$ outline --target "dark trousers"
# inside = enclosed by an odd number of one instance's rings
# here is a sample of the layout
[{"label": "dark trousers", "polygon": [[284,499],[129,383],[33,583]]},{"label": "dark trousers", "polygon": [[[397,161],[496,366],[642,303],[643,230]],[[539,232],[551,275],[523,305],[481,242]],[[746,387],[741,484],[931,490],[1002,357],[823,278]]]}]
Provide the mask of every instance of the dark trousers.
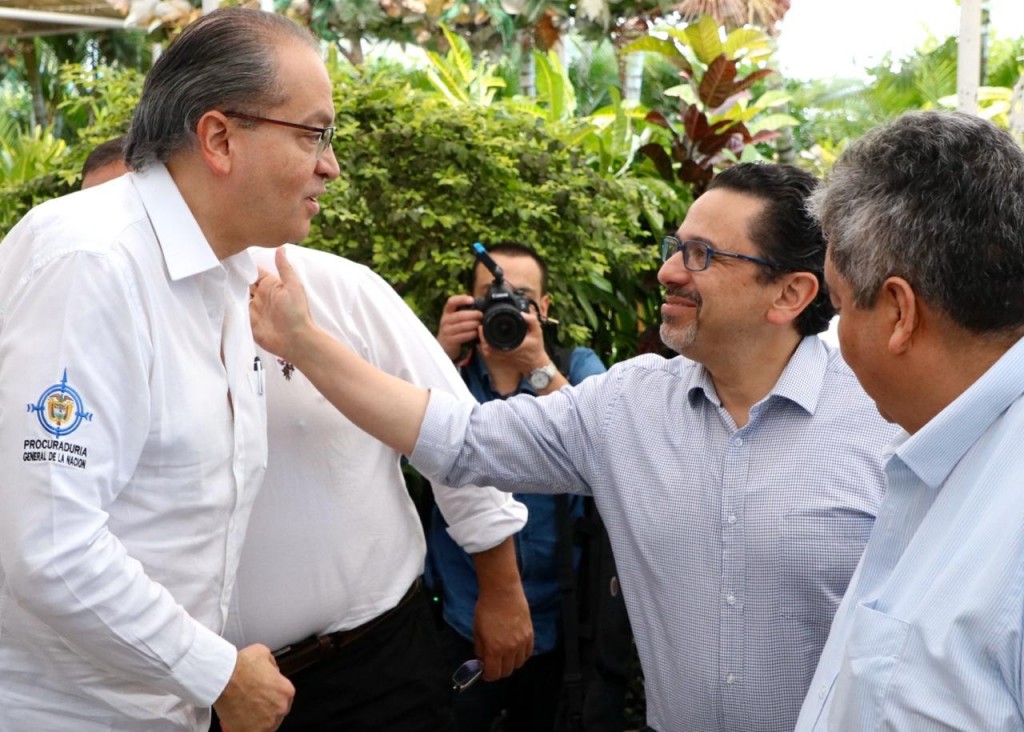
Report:
[{"label": "dark trousers", "polygon": [[[451,670],[443,663],[441,646],[426,595],[421,590],[414,599],[367,633],[341,649],[337,656],[299,672],[291,679],[297,691],[291,711],[280,728],[280,732],[454,732],[451,704]],[[216,718],[210,731],[221,730]]]},{"label": "dark trousers", "polygon": [[[506,715],[502,729],[506,732],[550,732],[555,726],[562,682],[562,649],[558,648],[550,652],[534,656],[507,678],[492,682],[481,680],[464,691],[453,693],[457,732],[488,732],[495,720],[505,711]],[[465,639],[445,624],[442,631],[447,662],[453,670],[466,660],[475,657],[473,643]]]}]

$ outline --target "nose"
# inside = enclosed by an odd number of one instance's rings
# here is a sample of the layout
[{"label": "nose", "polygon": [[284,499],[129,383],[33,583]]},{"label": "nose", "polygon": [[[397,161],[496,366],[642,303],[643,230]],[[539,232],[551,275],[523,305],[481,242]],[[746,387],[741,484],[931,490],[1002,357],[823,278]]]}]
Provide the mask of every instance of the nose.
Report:
[{"label": "nose", "polygon": [[657,278],[660,284],[667,287],[674,284],[681,284],[686,285],[692,281],[692,273],[683,264],[683,257],[681,252],[676,252],[666,260],[659,269]]},{"label": "nose", "polygon": [[316,173],[322,176],[328,180],[333,180],[339,177],[340,173],[340,167],[334,153],[333,145],[329,145],[319,159],[317,160]]}]

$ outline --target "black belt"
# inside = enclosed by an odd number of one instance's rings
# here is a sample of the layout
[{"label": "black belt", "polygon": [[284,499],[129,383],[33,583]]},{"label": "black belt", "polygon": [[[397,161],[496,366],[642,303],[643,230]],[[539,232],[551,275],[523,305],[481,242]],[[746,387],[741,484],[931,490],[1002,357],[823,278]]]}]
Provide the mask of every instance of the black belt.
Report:
[{"label": "black belt", "polygon": [[420,590],[422,580],[417,578],[402,598],[394,607],[360,626],[354,628],[321,635],[314,635],[296,643],[285,646],[272,653],[283,676],[290,677],[316,664],[334,657],[346,646],[357,640],[385,622],[402,608],[411,602]]}]

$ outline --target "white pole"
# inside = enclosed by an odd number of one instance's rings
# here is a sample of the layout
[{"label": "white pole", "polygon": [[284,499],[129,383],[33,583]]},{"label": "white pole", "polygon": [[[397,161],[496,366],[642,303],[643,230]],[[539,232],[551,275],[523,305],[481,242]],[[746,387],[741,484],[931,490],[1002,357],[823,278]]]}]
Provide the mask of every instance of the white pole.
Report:
[{"label": "white pole", "polygon": [[981,40],[982,0],[961,0],[961,12],[960,33],[958,45],[957,80],[958,111],[970,114],[978,114],[978,91],[981,66]]}]

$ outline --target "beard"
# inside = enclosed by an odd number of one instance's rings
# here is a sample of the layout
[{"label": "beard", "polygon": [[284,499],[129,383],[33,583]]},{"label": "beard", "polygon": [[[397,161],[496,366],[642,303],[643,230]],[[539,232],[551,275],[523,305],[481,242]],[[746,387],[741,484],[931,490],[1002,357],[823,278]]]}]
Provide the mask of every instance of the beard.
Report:
[{"label": "beard", "polygon": [[699,329],[699,318],[702,307],[702,300],[698,292],[677,288],[666,290],[666,297],[671,296],[684,298],[694,303],[695,311],[692,320],[681,322],[678,318],[664,316],[659,332],[662,342],[673,351],[682,355],[695,343]]}]

